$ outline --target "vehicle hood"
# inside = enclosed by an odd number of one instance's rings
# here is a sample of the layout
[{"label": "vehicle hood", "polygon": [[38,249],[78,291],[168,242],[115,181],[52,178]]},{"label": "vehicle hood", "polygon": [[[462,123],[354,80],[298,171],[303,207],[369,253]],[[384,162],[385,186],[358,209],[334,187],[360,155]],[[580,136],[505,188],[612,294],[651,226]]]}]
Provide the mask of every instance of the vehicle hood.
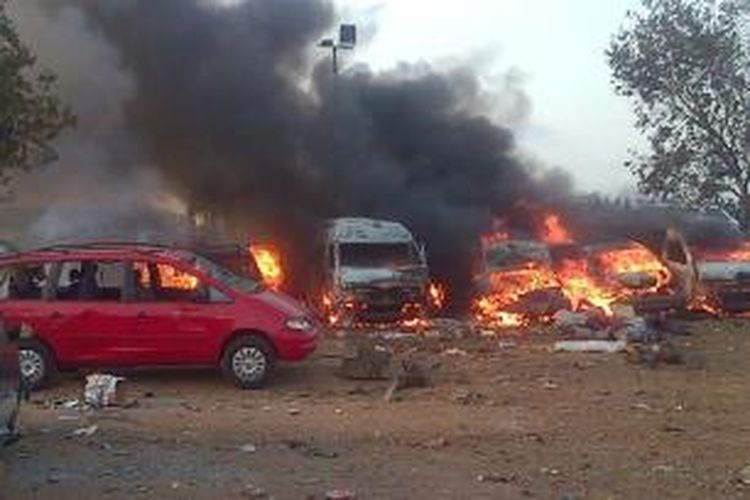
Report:
[{"label": "vehicle hood", "polygon": [[311,316],[308,310],[299,302],[293,298],[285,294],[267,289],[254,295],[253,298],[260,301],[285,315],[298,317],[301,316]]},{"label": "vehicle hood", "polygon": [[389,268],[378,268],[342,267],[340,270],[340,279],[343,285],[355,286],[360,285],[377,286],[400,285],[414,285],[419,284],[425,281],[426,277],[424,268],[419,266],[414,266],[399,269]]}]

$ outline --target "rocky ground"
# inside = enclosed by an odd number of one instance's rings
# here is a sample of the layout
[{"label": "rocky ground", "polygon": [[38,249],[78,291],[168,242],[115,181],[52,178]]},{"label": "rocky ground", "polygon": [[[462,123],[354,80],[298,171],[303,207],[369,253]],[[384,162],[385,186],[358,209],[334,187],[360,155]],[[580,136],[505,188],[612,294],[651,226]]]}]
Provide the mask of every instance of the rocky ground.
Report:
[{"label": "rocky ground", "polygon": [[275,498],[280,499],[323,498],[333,490],[348,490],[360,498],[718,498],[750,496],[750,366],[750,324],[739,320],[692,323],[692,334],[676,340],[684,363],[651,367],[631,363],[624,354],[551,353],[552,335],[538,332],[491,337],[450,335],[378,341],[396,354],[396,361],[411,356],[432,367],[430,386],[401,389],[386,401],[390,380],[348,380],[334,375],[343,355],[352,350],[351,341],[329,338],[309,362],[281,367],[269,388],[261,391],[238,391],[212,371],[129,372],[125,389],[134,406],[93,411],[65,407],[68,402],[81,396],[81,376],[66,376],[53,388],[35,394],[23,410],[23,439],[0,451],[0,498]]}]

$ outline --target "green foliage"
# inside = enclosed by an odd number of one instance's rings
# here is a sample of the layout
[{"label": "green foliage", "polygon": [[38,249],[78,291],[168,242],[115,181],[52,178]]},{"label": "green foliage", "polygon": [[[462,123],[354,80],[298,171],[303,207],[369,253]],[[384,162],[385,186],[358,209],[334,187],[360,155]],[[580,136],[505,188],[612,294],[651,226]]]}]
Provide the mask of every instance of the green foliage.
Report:
[{"label": "green foliage", "polygon": [[747,17],[750,0],[737,0],[718,2],[710,0],[642,0],[642,10],[629,12],[625,25],[613,40],[607,52],[616,92],[631,99],[637,118],[636,126],[646,137],[650,146],[648,154],[634,154],[628,165],[637,178],[642,192],[661,199],[685,202],[701,207],[713,206],[726,209],[733,213],[746,225],[750,220],[750,160],[747,153],[750,142],[750,111],[748,107],[750,67],[748,48],[750,41],[750,22]]},{"label": "green foliage", "polygon": [[73,124],[74,119],[69,109],[61,105],[55,91],[55,78],[51,73],[35,70],[36,59],[19,37],[12,21],[7,14],[7,0],[0,0],[0,185],[6,184],[15,172],[25,170],[55,158],[54,152],[51,148],[50,143],[62,129]]}]

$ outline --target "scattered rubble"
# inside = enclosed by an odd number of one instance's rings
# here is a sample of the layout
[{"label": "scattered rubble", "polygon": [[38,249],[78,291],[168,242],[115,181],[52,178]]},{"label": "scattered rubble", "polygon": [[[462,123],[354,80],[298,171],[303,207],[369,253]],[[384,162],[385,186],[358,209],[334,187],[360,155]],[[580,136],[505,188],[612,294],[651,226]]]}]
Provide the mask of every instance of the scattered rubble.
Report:
[{"label": "scattered rubble", "polygon": [[404,359],[401,362],[398,370],[384,396],[385,401],[389,402],[393,400],[396,392],[408,388],[421,388],[431,385],[433,375],[439,366],[439,363],[428,364],[412,359]]},{"label": "scattered rubble", "polygon": [[116,406],[124,404],[126,400],[123,392],[120,383],[126,379],[106,374],[91,374],[86,377],[86,382],[84,390],[84,400],[87,405],[96,408],[103,408],[109,406]]},{"label": "scattered rubble", "polygon": [[337,376],[344,378],[356,380],[384,380],[388,379],[390,374],[391,356],[390,352],[372,343],[363,341],[359,343],[354,356],[343,358],[340,366],[336,372]]},{"label": "scattered rubble", "polygon": [[627,343],[623,341],[595,340],[572,340],[568,341],[559,341],[554,344],[554,351],[575,352],[596,352],[613,353],[625,351],[627,348]]},{"label": "scattered rubble", "polygon": [[327,492],[325,496],[325,500],[356,500],[356,495],[352,490],[342,489],[332,490]]},{"label": "scattered rubble", "polygon": [[76,437],[83,437],[87,438],[93,436],[98,430],[98,425],[91,425],[91,426],[80,428],[74,431],[72,435]]}]

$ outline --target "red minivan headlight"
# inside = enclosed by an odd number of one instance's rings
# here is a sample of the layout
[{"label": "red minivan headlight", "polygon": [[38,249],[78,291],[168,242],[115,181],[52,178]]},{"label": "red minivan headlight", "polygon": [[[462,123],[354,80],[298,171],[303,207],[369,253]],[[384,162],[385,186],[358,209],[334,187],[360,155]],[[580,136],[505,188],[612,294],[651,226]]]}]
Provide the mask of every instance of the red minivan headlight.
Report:
[{"label": "red minivan headlight", "polygon": [[313,322],[309,319],[305,317],[294,317],[286,320],[286,327],[291,330],[300,331],[307,331],[313,329]]}]

